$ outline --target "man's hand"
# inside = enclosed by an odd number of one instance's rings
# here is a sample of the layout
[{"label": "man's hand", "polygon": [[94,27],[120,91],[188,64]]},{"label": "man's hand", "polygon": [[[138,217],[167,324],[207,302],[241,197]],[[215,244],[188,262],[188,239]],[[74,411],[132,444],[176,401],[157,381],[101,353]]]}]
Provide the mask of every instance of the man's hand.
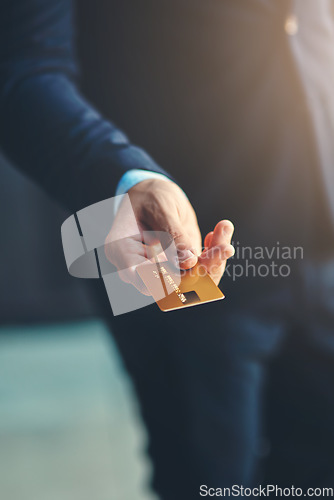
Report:
[{"label": "man's hand", "polygon": [[[192,268],[198,262],[205,267],[217,285],[223,274],[226,264],[226,260],[234,254],[234,247],[230,244],[234,228],[232,223],[226,220],[220,221],[212,231],[206,235],[204,242],[205,247],[203,251],[201,235],[194,210],[188,199],[178,185],[171,181],[158,179],[149,179],[139,183],[129,190],[129,196],[132,208],[128,203],[122,202],[116,216],[111,230],[106,239],[105,251],[108,259],[118,268],[120,277],[124,281],[132,284],[140,291],[145,294],[149,293],[136,272],[136,266],[142,263],[146,260],[145,246],[139,233],[146,231],[160,231],[168,233],[173,238],[177,251],[179,268],[184,269]],[[117,242],[121,242],[118,246]]]}]

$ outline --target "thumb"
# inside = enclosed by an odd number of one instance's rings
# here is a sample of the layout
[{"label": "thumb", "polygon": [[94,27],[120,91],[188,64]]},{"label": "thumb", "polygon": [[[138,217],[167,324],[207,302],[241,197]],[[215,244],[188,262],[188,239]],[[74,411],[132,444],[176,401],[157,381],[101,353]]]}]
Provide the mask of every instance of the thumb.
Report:
[{"label": "thumb", "polygon": [[187,228],[182,225],[178,218],[169,214],[169,216],[162,219],[159,216],[158,220],[151,220],[151,228],[155,231],[156,237],[160,242],[163,250],[168,260],[181,269],[189,269],[195,266],[198,260],[195,244],[195,236],[192,238],[188,233]]},{"label": "thumb", "polygon": [[[189,269],[195,266],[198,260],[194,242],[187,232],[185,228],[175,221],[169,221],[169,224],[159,228],[159,234],[161,242],[168,260],[172,262],[176,267],[180,267],[182,269]],[[163,233],[160,233],[161,229],[163,229]]]},{"label": "thumb", "polygon": [[[178,187],[174,189],[174,183],[163,181],[163,188],[155,190],[141,208],[141,221],[144,227],[151,229],[155,232],[169,260],[175,265],[183,269],[187,269],[196,265],[198,259],[197,256],[200,252],[201,239],[196,217],[195,213],[189,201],[183,192]],[[173,240],[174,245],[170,245]],[[170,255],[173,251],[174,255]]]},{"label": "thumb", "polygon": [[189,269],[195,266],[198,260],[197,254],[193,244],[190,238],[187,234],[183,234],[179,232],[172,234],[171,232],[173,238],[177,253],[177,260],[176,264],[182,269]]}]

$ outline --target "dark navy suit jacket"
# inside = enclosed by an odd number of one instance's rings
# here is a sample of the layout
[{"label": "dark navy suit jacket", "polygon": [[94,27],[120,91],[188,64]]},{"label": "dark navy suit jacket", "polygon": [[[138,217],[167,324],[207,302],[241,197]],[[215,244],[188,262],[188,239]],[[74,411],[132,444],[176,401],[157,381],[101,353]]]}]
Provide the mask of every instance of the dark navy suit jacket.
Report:
[{"label": "dark navy suit jacket", "polygon": [[11,159],[50,193],[72,209],[77,209],[96,201],[113,196],[120,178],[128,169],[137,168],[162,171],[152,158],[141,149],[131,144],[124,133],[111,122],[104,119],[99,113],[81,94],[75,82],[78,72],[73,48],[74,28],[71,0],[16,0],[3,0],[0,6],[0,140],[1,146]]},{"label": "dark navy suit jacket", "polygon": [[[84,93],[105,116],[107,121],[82,97],[74,83],[77,73],[73,49],[73,24],[70,0],[8,0],[2,2],[0,16],[0,144],[16,164],[30,174],[51,193],[74,209],[113,195],[121,174],[132,167],[159,170],[159,164],[180,181],[194,205],[203,229],[210,229],[218,218],[227,217],[234,221],[240,242],[267,245],[293,243],[305,246],[311,254],[333,251],[334,186],[334,18],[331,0],[152,0],[95,1],[81,0],[77,3],[77,38],[75,42],[82,71]],[[112,120],[156,159],[157,164],[143,150],[131,145]]]}]

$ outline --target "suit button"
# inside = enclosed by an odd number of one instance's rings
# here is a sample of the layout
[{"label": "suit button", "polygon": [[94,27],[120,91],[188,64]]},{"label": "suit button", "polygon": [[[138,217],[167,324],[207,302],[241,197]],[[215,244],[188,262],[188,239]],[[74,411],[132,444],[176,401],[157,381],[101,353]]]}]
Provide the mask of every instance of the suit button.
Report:
[{"label": "suit button", "polygon": [[285,21],[284,28],[287,34],[291,36],[296,35],[298,31],[299,27],[298,20],[296,16],[292,14],[288,16]]}]

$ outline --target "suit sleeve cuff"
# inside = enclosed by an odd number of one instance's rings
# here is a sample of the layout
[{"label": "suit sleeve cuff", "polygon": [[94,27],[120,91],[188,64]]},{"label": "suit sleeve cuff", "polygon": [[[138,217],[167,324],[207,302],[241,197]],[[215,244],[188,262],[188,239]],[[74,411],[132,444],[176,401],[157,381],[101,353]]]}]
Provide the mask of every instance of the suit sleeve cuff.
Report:
[{"label": "suit sleeve cuff", "polygon": [[121,178],[117,186],[116,192],[116,196],[124,194],[130,190],[134,186],[140,182],[145,181],[143,180],[157,178],[164,180],[172,180],[164,175],[156,172],[137,169],[131,169],[124,174]]},{"label": "suit sleeve cuff", "polygon": [[[162,174],[156,172],[138,169],[131,169],[124,174],[121,178],[117,186],[116,193],[116,197],[122,195],[126,193],[133,187],[137,184],[145,180],[150,179],[155,179],[155,178],[163,180],[171,181],[170,178]],[[116,213],[123,198],[120,197],[115,199],[115,213]]]}]

